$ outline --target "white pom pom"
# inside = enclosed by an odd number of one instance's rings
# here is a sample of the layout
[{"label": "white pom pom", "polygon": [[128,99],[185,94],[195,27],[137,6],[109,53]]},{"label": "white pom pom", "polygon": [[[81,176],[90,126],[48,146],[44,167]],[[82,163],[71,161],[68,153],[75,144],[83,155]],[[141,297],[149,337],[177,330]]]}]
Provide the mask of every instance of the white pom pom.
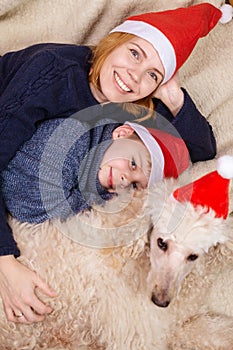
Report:
[{"label": "white pom pom", "polygon": [[222,12],[222,16],[219,21],[219,22],[223,24],[227,23],[231,21],[233,16],[233,7],[229,4],[225,4],[221,6],[220,9]]},{"label": "white pom pom", "polygon": [[224,178],[228,179],[232,179],[233,177],[233,156],[227,155],[225,155],[221,157],[217,160],[217,170],[219,174],[220,175]]}]

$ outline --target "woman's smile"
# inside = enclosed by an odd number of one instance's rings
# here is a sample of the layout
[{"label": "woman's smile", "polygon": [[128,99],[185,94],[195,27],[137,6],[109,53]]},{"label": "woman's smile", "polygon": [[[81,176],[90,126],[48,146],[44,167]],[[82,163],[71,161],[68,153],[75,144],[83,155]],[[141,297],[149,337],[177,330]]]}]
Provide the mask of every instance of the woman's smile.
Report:
[{"label": "woman's smile", "polygon": [[125,92],[130,92],[132,91],[127,84],[123,82],[117,73],[118,72],[114,72],[114,77],[117,84],[120,88],[122,90]]}]

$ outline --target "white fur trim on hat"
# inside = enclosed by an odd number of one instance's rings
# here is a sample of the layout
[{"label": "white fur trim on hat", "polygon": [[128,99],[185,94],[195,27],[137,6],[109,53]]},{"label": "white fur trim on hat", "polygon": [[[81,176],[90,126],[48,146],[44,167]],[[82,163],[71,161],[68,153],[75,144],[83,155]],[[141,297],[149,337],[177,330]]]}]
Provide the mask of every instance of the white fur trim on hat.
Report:
[{"label": "white fur trim on hat", "polygon": [[225,155],[221,157],[217,160],[217,170],[220,176],[221,175],[223,178],[228,179],[233,179],[233,156],[227,155]]},{"label": "white fur trim on hat", "polygon": [[113,29],[110,33],[117,32],[122,32],[132,34],[146,40],[153,45],[153,46],[158,53],[164,67],[165,73],[164,80],[163,78],[163,83],[167,82],[173,75],[175,71],[176,67],[176,56],[175,51],[171,43],[165,35],[159,30],[155,27],[147,23],[141,21],[127,20],[121,24]]},{"label": "white fur trim on hat", "polygon": [[148,149],[151,159],[151,171],[150,176],[148,182],[148,187],[152,186],[155,182],[161,181],[164,177],[164,169],[165,163],[163,154],[161,149],[157,142],[147,129],[143,126],[136,123],[126,122],[124,123],[130,126],[131,126],[143,142],[147,149]]},{"label": "white fur trim on hat", "polygon": [[221,6],[220,9],[222,13],[222,16],[219,21],[221,22],[219,23],[225,24],[231,21],[233,16],[233,7],[229,4],[225,4]]}]

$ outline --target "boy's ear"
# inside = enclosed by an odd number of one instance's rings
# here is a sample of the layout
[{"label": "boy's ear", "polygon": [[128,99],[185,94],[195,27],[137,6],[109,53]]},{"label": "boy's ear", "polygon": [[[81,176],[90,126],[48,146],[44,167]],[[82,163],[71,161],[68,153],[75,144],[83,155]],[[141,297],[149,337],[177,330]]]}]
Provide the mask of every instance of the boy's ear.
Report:
[{"label": "boy's ear", "polygon": [[120,126],[115,129],[114,130],[112,133],[112,137],[114,140],[118,138],[122,138],[131,136],[134,132],[134,129],[129,125],[125,124]]}]

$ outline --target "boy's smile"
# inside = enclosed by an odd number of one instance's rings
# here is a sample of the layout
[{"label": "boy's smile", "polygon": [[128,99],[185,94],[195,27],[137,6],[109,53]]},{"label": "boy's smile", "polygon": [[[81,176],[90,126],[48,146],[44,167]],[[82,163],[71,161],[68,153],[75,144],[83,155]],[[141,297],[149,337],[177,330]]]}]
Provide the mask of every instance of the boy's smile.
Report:
[{"label": "boy's smile", "polygon": [[112,173],[112,167],[110,167],[108,179],[108,185],[109,189],[113,189]]}]

